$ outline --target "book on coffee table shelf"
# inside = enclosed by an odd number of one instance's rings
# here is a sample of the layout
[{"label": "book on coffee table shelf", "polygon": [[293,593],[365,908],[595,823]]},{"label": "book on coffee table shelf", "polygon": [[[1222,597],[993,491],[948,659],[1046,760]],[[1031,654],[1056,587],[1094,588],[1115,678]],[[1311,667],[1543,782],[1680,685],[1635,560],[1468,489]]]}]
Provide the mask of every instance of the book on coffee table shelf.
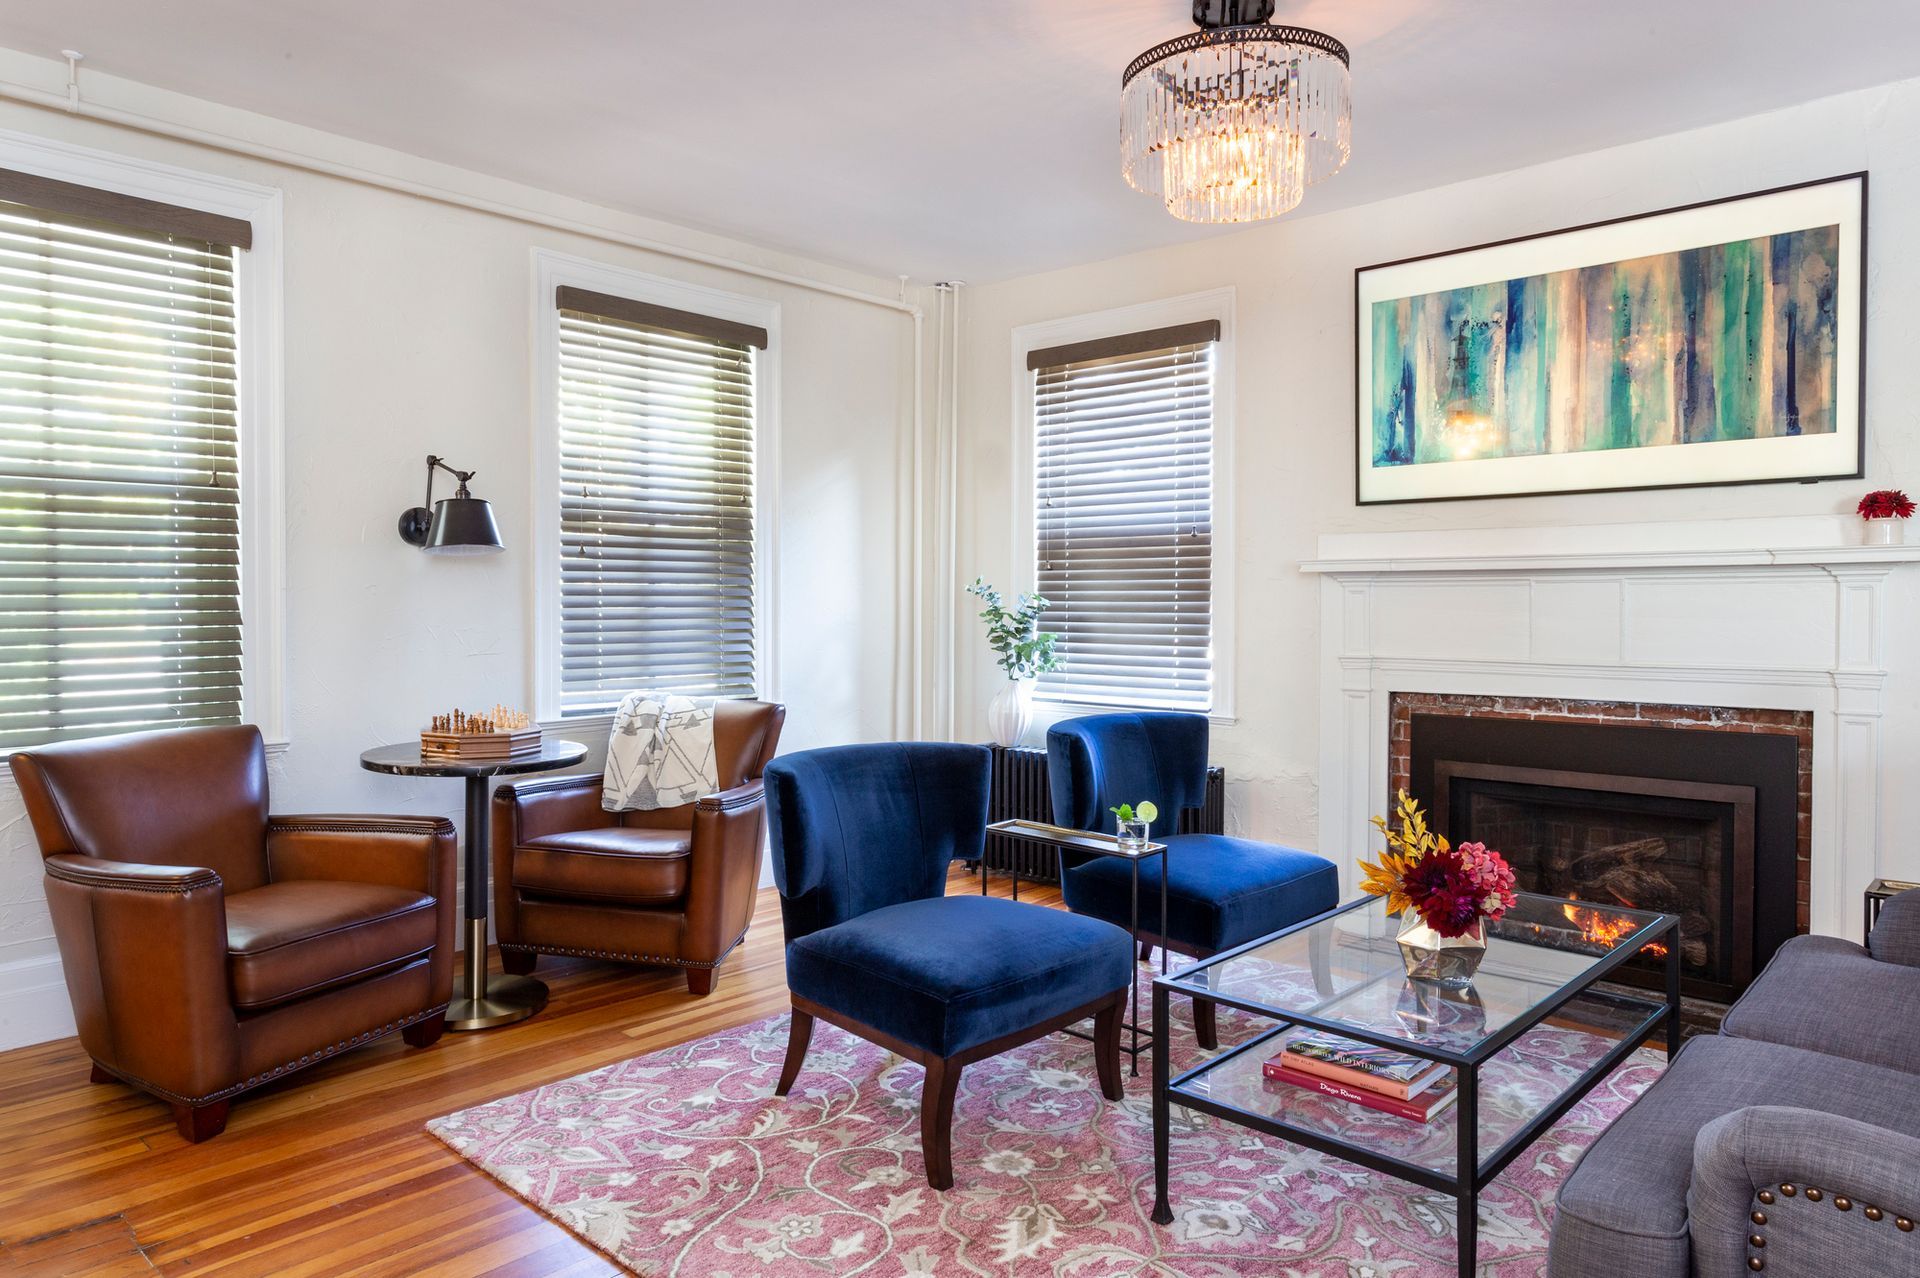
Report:
[{"label": "book on coffee table shelf", "polygon": [[1282,1063],[1283,1054],[1264,1063],[1263,1072],[1268,1079],[1420,1123],[1426,1123],[1457,1099],[1457,1080],[1449,1071],[1447,1077],[1409,1098],[1401,1098],[1367,1088],[1355,1086],[1326,1077],[1297,1070]]},{"label": "book on coffee table shelf", "polygon": [[1449,1069],[1444,1064],[1389,1049],[1321,1033],[1308,1033],[1292,1039],[1275,1060],[1288,1068],[1403,1100],[1417,1095],[1444,1077]]}]

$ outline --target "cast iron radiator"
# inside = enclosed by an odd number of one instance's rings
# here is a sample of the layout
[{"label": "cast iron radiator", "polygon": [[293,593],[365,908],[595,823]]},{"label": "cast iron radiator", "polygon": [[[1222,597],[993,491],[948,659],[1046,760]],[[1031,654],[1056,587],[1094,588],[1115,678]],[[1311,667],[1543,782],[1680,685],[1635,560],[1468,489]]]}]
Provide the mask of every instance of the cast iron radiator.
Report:
[{"label": "cast iron radiator", "polygon": [[[1054,822],[1046,750],[1026,747],[1003,747],[991,745],[992,761],[989,822],[1020,819],[1049,823]],[[984,855],[991,870],[1017,872],[1021,878],[1053,882],[1059,878],[1055,849],[989,834]],[[1224,833],[1224,770],[1216,765],[1209,768],[1203,807],[1181,812],[1178,833]]]}]

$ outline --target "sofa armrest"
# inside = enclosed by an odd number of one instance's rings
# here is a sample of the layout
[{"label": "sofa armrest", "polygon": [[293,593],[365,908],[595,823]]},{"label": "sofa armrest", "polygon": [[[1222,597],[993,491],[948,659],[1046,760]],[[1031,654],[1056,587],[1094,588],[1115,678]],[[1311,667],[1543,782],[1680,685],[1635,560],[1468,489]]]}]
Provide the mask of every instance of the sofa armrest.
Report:
[{"label": "sofa armrest", "polygon": [[1868,941],[1869,949],[1877,960],[1920,968],[1920,888],[1901,893],[1885,901]]},{"label": "sofa armrest", "polygon": [[504,824],[511,841],[520,844],[536,838],[587,829],[604,828],[618,823],[618,815],[602,808],[603,774],[591,773],[549,777],[503,785],[494,790],[496,827],[502,814],[509,818]]},{"label": "sofa armrest", "polygon": [[445,818],[398,815],[310,814],[269,817],[266,848],[270,880],[331,880],[387,885],[421,892],[452,902],[457,881],[458,851],[453,824]]},{"label": "sofa armrest", "polygon": [[1920,1238],[1911,1224],[1920,1212],[1920,1139],[1845,1117],[1796,1107],[1754,1106],[1728,1113],[1703,1127],[1696,1138],[1693,1174],[1688,1194],[1689,1222],[1695,1271],[1699,1278],[1732,1278],[1752,1272],[1751,1259],[1761,1258],[1767,1274],[1829,1278],[1836,1274],[1920,1275]]},{"label": "sofa armrest", "polygon": [[239,1073],[239,1039],[227,972],[227,935],[222,881],[212,869],[120,862],[65,852],[44,859],[46,896],[82,1043],[97,1062],[172,1099],[192,1102],[227,1086]]},{"label": "sofa armrest", "polygon": [[702,796],[694,806],[692,839],[686,907],[686,958],[700,962],[717,961],[746,929],[756,902],[764,840],[765,818],[764,782],[757,778],[734,788]]}]

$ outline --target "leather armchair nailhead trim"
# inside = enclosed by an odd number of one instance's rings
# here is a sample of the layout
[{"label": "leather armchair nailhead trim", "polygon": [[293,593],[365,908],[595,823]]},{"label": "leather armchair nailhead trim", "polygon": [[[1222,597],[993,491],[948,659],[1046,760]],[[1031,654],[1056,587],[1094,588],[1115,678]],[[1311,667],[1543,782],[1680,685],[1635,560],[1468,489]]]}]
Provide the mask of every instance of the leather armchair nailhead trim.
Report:
[{"label": "leather armchair nailhead trim", "polygon": [[329,1058],[339,1053],[445,1012],[449,1005],[442,1004],[363,1032],[257,1074],[248,1079],[204,1096],[189,1097],[159,1086],[139,1077],[103,1064],[102,1068],[130,1085],[174,1103],[198,1106],[232,1097],[266,1082]]},{"label": "leather armchair nailhead trim", "polygon": [[719,958],[711,961],[692,961],[670,956],[569,947],[500,943],[499,950],[567,957],[583,957],[601,960],[698,969],[716,969],[744,939],[745,930],[724,948]]}]

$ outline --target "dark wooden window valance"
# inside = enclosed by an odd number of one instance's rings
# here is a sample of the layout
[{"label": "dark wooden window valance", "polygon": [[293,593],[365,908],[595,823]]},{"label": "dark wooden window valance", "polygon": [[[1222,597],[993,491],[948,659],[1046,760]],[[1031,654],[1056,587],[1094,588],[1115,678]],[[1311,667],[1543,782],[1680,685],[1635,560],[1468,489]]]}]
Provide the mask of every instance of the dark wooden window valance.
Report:
[{"label": "dark wooden window valance", "polygon": [[238,249],[250,249],[253,229],[249,221],[12,170],[0,169],[0,200],[63,215],[111,223],[148,234],[188,238]]},{"label": "dark wooden window valance", "polygon": [[562,285],[556,288],[556,303],[559,308],[650,327],[674,331],[715,341],[728,342],[765,350],[769,345],[769,334],[765,328],[643,302],[575,287]]},{"label": "dark wooden window valance", "polygon": [[1027,356],[1027,369],[1034,370],[1139,354],[1220,340],[1222,328],[1219,320],[1205,320],[1070,344],[1031,350]]}]

